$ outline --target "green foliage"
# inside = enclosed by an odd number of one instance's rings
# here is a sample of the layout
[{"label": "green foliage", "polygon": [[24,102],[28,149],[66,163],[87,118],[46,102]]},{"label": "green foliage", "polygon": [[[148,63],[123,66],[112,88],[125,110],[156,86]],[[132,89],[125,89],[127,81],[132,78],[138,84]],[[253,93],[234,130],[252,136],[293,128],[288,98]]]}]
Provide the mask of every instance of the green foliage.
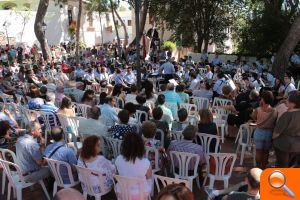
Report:
[{"label": "green foliage", "polygon": [[94,12],[100,13],[107,12],[109,11],[108,0],[89,0],[86,6],[86,8],[88,15],[90,15]]},{"label": "green foliage", "polygon": [[1,4],[0,4],[2,9],[7,10],[9,10],[17,7],[17,4],[13,2],[5,1],[7,2],[1,2]]},{"label": "green foliage", "polygon": [[170,41],[166,41],[161,45],[161,49],[165,50],[166,51],[174,51],[176,48],[176,44],[174,42]]}]

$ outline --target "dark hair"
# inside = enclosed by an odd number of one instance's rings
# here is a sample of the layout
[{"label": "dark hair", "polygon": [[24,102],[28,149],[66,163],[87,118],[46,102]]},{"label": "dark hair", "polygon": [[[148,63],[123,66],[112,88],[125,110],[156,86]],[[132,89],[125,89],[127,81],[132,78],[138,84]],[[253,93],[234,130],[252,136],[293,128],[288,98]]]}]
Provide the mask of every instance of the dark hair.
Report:
[{"label": "dark hair", "polygon": [[200,109],[199,112],[200,120],[200,124],[211,124],[209,123],[213,122],[213,116],[210,110],[208,109]]},{"label": "dark hair", "polygon": [[194,72],[190,72],[189,76],[193,78],[194,80],[197,76],[195,72]]},{"label": "dark hair", "polygon": [[206,90],[210,90],[212,86],[210,82],[209,81],[205,81],[205,86]]},{"label": "dark hair", "polygon": [[197,130],[197,128],[196,127],[192,125],[188,125],[183,131],[182,133],[184,137],[185,140],[193,140],[195,137]]},{"label": "dark hair", "polygon": [[274,97],[271,91],[268,91],[266,90],[261,93],[261,97],[266,104],[272,104],[274,99]]},{"label": "dark hair", "polygon": [[165,102],[165,96],[163,94],[159,94],[161,95],[158,95],[157,100],[157,104],[159,105],[163,105]]},{"label": "dark hair", "polygon": [[135,93],[138,89],[136,85],[134,84],[130,86],[132,87],[130,89],[131,93]]},{"label": "dark hair", "polygon": [[190,189],[186,187],[182,184],[171,184],[169,185],[168,185],[160,191],[157,197],[157,200],[164,200],[165,198],[170,196],[173,197],[174,200],[194,200],[194,196]]},{"label": "dark hair", "polygon": [[70,98],[65,96],[62,100],[61,104],[60,109],[71,108],[72,104],[72,102]]},{"label": "dark hair", "polygon": [[142,137],[136,133],[127,133],[124,138],[123,142],[122,143],[122,154],[126,161],[131,161],[134,163],[137,158],[141,160],[144,156],[145,150],[145,146]]},{"label": "dark hair", "polygon": [[129,111],[124,109],[122,110],[118,113],[118,117],[120,121],[124,124],[127,124],[129,120],[130,115],[129,117]]},{"label": "dark hair", "polygon": [[0,137],[4,137],[7,133],[7,132],[10,128],[9,122],[7,121],[0,121]]},{"label": "dark hair", "polygon": [[255,189],[259,189],[260,187],[260,182],[259,182],[256,180],[254,178],[251,174],[252,173],[247,173],[247,176],[248,182],[251,187],[251,188]]},{"label": "dark hair", "polygon": [[185,86],[185,84],[184,83],[180,83],[179,86],[178,84],[176,88],[177,92],[184,92]]},{"label": "dark hair", "polygon": [[224,72],[220,71],[217,75],[218,78],[220,79],[224,77]]},{"label": "dark hair", "polygon": [[136,107],[134,103],[130,102],[129,102],[124,105],[124,109],[128,111],[130,115],[131,114],[134,114],[136,111]]},{"label": "dark hair", "polygon": [[91,94],[94,94],[94,91],[93,90],[89,90],[89,89],[85,91],[81,100],[82,104],[83,103],[87,100],[88,101],[94,100],[88,96]]},{"label": "dark hair", "polygon": [[98,142],[100,141],[99,137],[98,137],[94,135],[90,136],[84,139],[82,147],[82,152],[81,150],[80,157],[83,159],[88,159],[92,157],[95,157],[97,154],[96,150],[95,152],[95,147]]},{"label": "dark hair", "polygon": [[30,91],[30,96],[31,98],[35,98],[40,97],[40,90],[35,86],[31,86]]},{"label": "dark hair", "polygon": [[154,120],[160,120],[161,119],[163,115],[163,110],[159,107],[157,107],[153,109],[152,113]]},{"label": "dark hair", "polygon": [[184,108],[180,108],[177,113],[178,113],[178,118],[180,122],[185,121],[187,119],[188,115],[188,113],[186,109]]},{"label": "dark hair", "polygon": [[60,141],[63,137],[64,133],[62,128],[58,127],[53,127],[51,130],[51,138],[56,142]]},{"label": "dark hair", "polygon": [[123,89],[123,86],[120,84],[116,84],[113,89],[112,94],[112,96],[119,96],[121,93]]},{"label": "dark hair", "polygon": [[161,92],[162,91],[166,91],[167,89],[167,84],[162,84],[160,87]]},{"label": "dark hair", "polygon": [[145,97],[141,95],[137,95],[136,98],[137,103],[142,105],[146,103],[146,98]]},{"label": "dark hair", "polygon": [[99,104],[102,105],[105,103],[108,103],[106,101],[107,93],[103,92],[101,92],[99,96]]},{"label": "dark hair", "polygon": [[284,75],[290,79],[292,78],[292,73],[288,71],[287,71],[284,73],[286,74]]},{"label": "dark hair", "polygon": [[41,86],[39,90],[40,90],[40,93],[45,94],[46,94],[48,89],[47,88],[47,87],[43,85],[44,86]]},{"label": "dark hair", "polygon": [[143,122],[143,123],[140,131],[142,135],[146,138],[154,138],[154,137],[156,134],[157,128],[156,124],[150,121],[147,121]]},{"label": "dark hair", "polygon": [[98,120],[100,115],[101,115],[101,111],[99,107],[95,106],[94,106],[90,109],[89,116],[89,117],[93,119]]},{"label": "dark hair", "polygon": [[298,91],[292,91],[289,96],[288,99],[288,101],[295,104],[295,108],[300,108],[300,92]]},{"label": "dark hair", "polygon": [[113,101],[114,97],[110,96],[107,96],[105,99],[105,103],[109,103],[109,102]]},{"label": "dark hair", "polygon": [[152,82],[148,80],[145,80],[143,83],[143,87],[145,90],[146,99],[149,99],[153,97],[153,89],[154,87]]}]

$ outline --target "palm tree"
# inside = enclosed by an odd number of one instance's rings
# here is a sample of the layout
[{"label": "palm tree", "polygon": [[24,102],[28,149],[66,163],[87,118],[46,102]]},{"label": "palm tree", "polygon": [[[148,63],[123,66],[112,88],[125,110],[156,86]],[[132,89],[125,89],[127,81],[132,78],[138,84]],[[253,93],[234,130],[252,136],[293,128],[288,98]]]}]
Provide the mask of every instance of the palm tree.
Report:
[{"label": "palm tree", "polygon": [[39,2],[38,9],[36,15],[34,26],[34,31],[37,38],[40,44],[43,56],[43,57],[46,61],[48,59],[50,54],[51,54],[50,47],[49,49],[48,43],[45,37],[45,34],[42,27],[43,27],[44,19],[47,12],[47,9],[49,4],[49,0],[40,0]]}]

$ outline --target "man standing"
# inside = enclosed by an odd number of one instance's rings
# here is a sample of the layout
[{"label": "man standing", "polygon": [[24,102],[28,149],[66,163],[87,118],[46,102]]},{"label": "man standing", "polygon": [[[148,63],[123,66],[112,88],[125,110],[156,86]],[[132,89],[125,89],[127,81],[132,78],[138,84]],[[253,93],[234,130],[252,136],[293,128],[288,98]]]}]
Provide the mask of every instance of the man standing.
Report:
[{"label": "man standing", "polygon": [[171,79],[173,79],[175,73],[175,69],[173,64],[171,62],[169,58],[166,63],[165,61],[165,63],[161,65],[160,69],[160,73],[163,73],[166,83],[167,82]]},{"label": "man standing", "polygon": [[[44,166],[45,163],[43,159],[42,153],[45,146],[45,141],[41,133],[41,125],[37,122],[31,122],[27,128],[27,134],[18,138],[16,145],[16,155],[18,159],[20,168],[21,168],[22,172],[25,177],[25,182],[36,182],[50,176],[50,172],[49,168]],[[37,138],[41,142],[39,143],[37,142]]]}]

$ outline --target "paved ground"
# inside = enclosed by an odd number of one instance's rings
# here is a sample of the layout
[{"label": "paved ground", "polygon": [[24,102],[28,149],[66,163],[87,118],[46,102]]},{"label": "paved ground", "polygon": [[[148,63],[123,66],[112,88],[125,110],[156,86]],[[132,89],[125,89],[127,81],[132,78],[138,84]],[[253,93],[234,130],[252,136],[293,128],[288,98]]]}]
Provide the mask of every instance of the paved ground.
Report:
[{"label": "paved ground", "polygon": [[[243,180],[244,173],[238,172],[239,170],[252,167],[252,158],[248,156],[246,156],[245,160],[244,165],[243,167],[239,167],[237,163],[239,163],[239,160],[236,161],[235,168],[231,179],[230,180],[230,185],[233,185]],[[38,184],[34,186],[35,187],[24,189],[23,192],[23,200],[42,200],[46,199],[42,191],[42,188]],[[234,143],[234,139],[232,138],[226,138],[224,144],[222,144],[221,152],[227,153],[234,152],[236,147]],[[205,196],[206,196],[202,189],[200,190],[196,187],[195,183],[194,186],[193,190],[196,198],[195,197],[196,200],[200,199],[202,200],[206,199]],[[114,192],[112,192],[107,195],[106,195],[101,199],[106,200],[115,200],[116,198]],[[222,182],[216,182],[215,187],[220,189],[224,186]],[[2,200],[6,199],[6,195],[7,193],[6,191],[4,196],[0,194],[0,200]],[[2,183],[0,181],[0,187]]]}]

